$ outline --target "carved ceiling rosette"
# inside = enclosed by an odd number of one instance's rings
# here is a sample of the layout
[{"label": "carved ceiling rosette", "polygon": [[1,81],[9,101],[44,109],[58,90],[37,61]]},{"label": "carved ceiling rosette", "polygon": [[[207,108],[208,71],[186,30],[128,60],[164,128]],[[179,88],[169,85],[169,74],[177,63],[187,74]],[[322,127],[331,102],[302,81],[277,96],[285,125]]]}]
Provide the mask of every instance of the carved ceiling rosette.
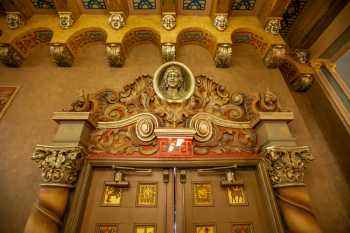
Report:
[{"label": "carved ceiling rosette", "polygon": [[158,149],[154,132],[155,128],[191,128],[196,130],[193,143],[195,154],[218,153],[223,153],[241,151],[256,152],[256,136],[253,128],[256,123],[261,112],[280,112],[285,111],[280,106],[277,96],[268,90],[264,93],[249,95],[239,92],[228,92],[224,87],[204,75],[200,75],[192,79],[192,74],[182,63],[174,62],[164,63],[157,71],[154,78],[148,75],[141,76],[134,82],[126,86],[119,92],[109,89],[104,89],[94,94],[86,94],[82,93],[78,100],[74,102],[69,110],[79,112],[86,111],[90,112],[97,123],[97,129],[92,137],[90,151],[98,153],[103,152],[115,154],[131,154],[135,153],[148,154],[157,153]]}]

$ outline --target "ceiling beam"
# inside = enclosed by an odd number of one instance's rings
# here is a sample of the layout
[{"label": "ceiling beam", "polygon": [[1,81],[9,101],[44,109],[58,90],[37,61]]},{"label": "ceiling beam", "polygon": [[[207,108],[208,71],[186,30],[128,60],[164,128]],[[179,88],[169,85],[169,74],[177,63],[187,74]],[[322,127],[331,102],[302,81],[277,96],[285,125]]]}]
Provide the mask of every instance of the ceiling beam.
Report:
[{"label": "ceiling beam", "polygon": [[[306,49],[310,48],[324,31],[331,23],[348,2],[348,0],[323,0],[313,1],[309,0],[306,4],[304,9],[298,17],[288,34],[286,40],[291,48]],[[343,23],[349,23],[348,21]]]},{"label": "ceiling beam", "polygon": [[78,0],[54,0],[55,5],[57,10],[57,12],[72,12],[72,14],[75,19],[79,18],[80,14],[81,14],[79,6]]},{"label": "ceiling beam", "polygon": [[33,7],[30,1],[28,0],[23,1],[19,0],[2,0],[2,4],[6,12],[7,11],[16,11],[21,12],[26,19],[30,18],[32,16],[33,12]]},{"label": "ceiling beam", "polygon": [[271,17],[282,17],[283,14],[286,10],[291,0],[267,0],[269,1],[264,1],[264,4],[260,11],[259,13],[258,11],[258,17],[260,21],[264,24],[265,24],[268,18]]},{"label": "ceiling beam", "polygon": [[126,18],[129,14],[129,9],[127,0],[106,0],[106,6],[108,11],[111,12],[123,12]]}]

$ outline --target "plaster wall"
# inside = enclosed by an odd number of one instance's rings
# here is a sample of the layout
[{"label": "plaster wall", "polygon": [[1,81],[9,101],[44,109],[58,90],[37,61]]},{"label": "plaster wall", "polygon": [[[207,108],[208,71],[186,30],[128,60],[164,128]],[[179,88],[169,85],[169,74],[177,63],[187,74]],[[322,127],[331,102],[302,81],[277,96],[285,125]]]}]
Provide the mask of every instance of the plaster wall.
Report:
[{"label": "plaster wall", "polygon": [[[149,44],[137,46],[131,52],[123,68],[109,68],[105,55],[105,47],[101,44],[96,44],[83,47],[72,68],[60,68],[51,62],[48,53],[48,47],[37,47],[21,68],[13,69],[0,65],[0,85],[19,85],[21,88],[7,112],[0,121],[0,202],[2,206],[0,210],[0,232],[23,233],[23,228],[32,206],[35,201],[40,181],[40,171],[31,160],[31,155],[35,144],[49,144],[55,133],[56,125],[51,119],[52,112],[61,110],[75,100],[80,89],[85,89],[87,93],[96,91],[106,87],[119,90],[142,74],[152,74],[161,63],[160,52],[156,46]],[[297,138],[299,145],[312,145],[316,161],[311,164],[306,176],[317,218],[326,233],[342,233],[349,232],[349,221],[350,193],[339,169],[336,165],[330,166],[321,156],[333,157],[332,152],[317,125],[306,121],[319,130],[313,130],[311,136],[295,102],[279,70],[265,68],[260,57],[252,47],[246,46],[233,47],[233,65],[229,69],[216,69],[208,51],[201,47],[189,45],[178,49],[178,60],[188,65],[195,75],[206,74],[231,91],[239,90],[248,93],[269,89],[280,96],[281,104],[295,113],[296,119],[290,123],[291,131]],[[305,104],[304,118],[313,117]],[[337,174],[338,179],[334,179],[333,174]]]}]

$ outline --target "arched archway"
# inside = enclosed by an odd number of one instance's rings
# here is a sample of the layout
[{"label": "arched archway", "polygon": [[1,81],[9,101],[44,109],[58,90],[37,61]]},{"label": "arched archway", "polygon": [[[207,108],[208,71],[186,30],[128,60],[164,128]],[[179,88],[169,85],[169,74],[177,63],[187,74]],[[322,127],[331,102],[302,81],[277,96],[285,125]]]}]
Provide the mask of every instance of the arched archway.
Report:
[{"label": "arched archway", "polygon": [[234,30],[231,34],[232,45],[248,44],[254,47],[261,56],[263,56],[266,52],[268,48],[269,43],[266,41],[268,41],[263,34],[263,33],[256,32],[255,30],[247,28],[241,28]]}]

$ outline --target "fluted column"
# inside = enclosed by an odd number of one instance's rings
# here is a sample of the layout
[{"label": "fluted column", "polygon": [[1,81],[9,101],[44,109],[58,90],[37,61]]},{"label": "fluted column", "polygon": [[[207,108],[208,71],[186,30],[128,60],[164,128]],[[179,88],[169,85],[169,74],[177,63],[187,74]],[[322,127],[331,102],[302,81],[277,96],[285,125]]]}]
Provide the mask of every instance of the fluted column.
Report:
[{"label": "fluted column", "polygon": [[280,120],[275,121],[262,122],[258,125],[257,130],[261,145],[261,155],[264,159],[279,209],[284,221],[287,232],[300,233],[318,233],[322,232],[311,209],[311,201],[307,190],[304,183],[304,173],[307,165],[313,158],[309,147],[305,146],[297,146],[294,138],[290,132],[286,121]]},{"label": "fluted column", "polygon": [[50,145],[37,145],[33,153],[32,158],[41,170],[42,184],[41,182],[37,203],[35,203],[25,226],[24,233],[58,233],[63,225],[64,216],[67,208],[68,200],[78,181],[80,172],[83,167],[85,157],[84,146],[86,143],[86,139],[89,134],[88,132],[93,128],[92,123],[89,119],[89,113],[54,113],[54,120],[58,121],[59,127],[55,137]]}]

